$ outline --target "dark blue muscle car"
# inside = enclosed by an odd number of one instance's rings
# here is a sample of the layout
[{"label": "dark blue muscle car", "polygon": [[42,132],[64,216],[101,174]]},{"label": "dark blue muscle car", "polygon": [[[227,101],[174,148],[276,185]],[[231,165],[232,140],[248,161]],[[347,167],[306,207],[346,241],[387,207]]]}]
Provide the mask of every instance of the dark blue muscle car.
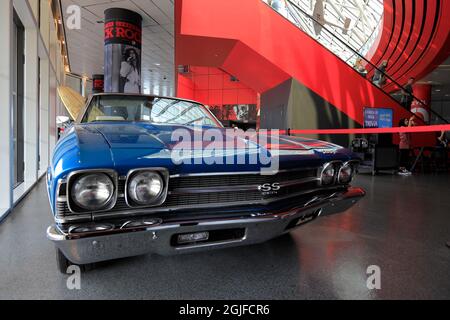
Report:
[{"label": "dark blue muscle car", "polygon": [[47,229],[47,237],[56,244],[58,266],[63,273],[71,263],[85,268],[96,262],[149,253],[155,253],[164,255],[257,243],[277,237],[316,218],[345,211],[366,194],[362,189],[349,186],[358,167],[358,159],[348,150],[327,142],[288,136],[280,136],[273,132],[244,133],[234,129],[225,129],[206,107],[193,101],[153,96],[118,94],[100,94],[93,96],[73,126],[69,128],[55,148],[47,177],[48,196],[56,223]]}]

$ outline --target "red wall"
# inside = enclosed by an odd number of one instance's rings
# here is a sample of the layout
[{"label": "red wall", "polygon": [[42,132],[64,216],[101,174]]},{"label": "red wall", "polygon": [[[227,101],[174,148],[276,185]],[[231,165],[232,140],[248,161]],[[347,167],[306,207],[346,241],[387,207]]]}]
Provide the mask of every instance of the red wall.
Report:
[{"label": "red wall", "polygon": [[230,79],[230,75],[217,68],[192,66],[190,70],[192,74],[190,78],[193,84],[194,99],[208,105],[248,104],[257,104],[257,93],[240,82],[232,82]]},{"label": "red wall", "polygon": [[[249,88],[241,82],[237,82],[231,81],[231,76],[220,69],[211,67],[191,66],[188,74],[182,75],[178,74],[177,97],[195,100],[209,106],[217,106],[222,107],[225,105],[239,105],[250,104],[257,105],[257,92]],[[220,119],[223,120],[235,120],[235,117],[230,119]]]},{"label": "red wall", "polygon": [[[363,122],[363,107],[385,107],[394,109],[395,121],[402,117],[407,117],[411,115],[400,107],[397,102],[364,79],[344,62],[288,21],[280,16],[260,0],[228,0],[224,1],[196,0],[177,0],[175,4],[176,14],[176,64],[194,64],[189,61],[202,56],[202,65],[219,67],[237,76],[252,88],[261,93],[273,86],[290,77],[294,78],[359,123]],[[201,99],[216,99],[199,94]]]},{"label": "red wall", "polygon": [[188,77],[180,74],[178,74],[177,79],[177,96],[181,98],[192,100],[195,100],[194,88],[194,84],[192,80]]},{"label": "red wall", "polygon": [[[384,60],[389,61],[388,74],[400,84],[405,84],[408,78],[412,76],[418,80],[427,75],[444,61],[450,55],[450,0],[412,0],[404,1],[384,0],[384,14],[383,29],[380,41],[377,45],[375,53],[368,56],[373,64],[379,65]],[[390,85],[385,89],[396,90],[395,85]]]}]

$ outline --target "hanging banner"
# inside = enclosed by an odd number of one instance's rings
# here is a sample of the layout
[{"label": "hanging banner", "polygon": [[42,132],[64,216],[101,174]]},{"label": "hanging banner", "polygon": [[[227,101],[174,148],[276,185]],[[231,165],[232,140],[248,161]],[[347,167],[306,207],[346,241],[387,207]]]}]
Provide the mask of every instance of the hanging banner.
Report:
[{"label": "hanging banner", "polygon": [[92,93],[94,94],[99,93],[103,93],[104,91],[104,75],[100,75],[96,74],[98,75],[93,75],[93,81]]},{"label": "hanging banner", "polygon": [[137,13],[126,9],[118,8],[112,8],[105,11],[104,39],[105,47],[104,72],[105,70],[104,81],[104,91],[115,93],[141,93],[141,59],[142,37],[142,17]]}]

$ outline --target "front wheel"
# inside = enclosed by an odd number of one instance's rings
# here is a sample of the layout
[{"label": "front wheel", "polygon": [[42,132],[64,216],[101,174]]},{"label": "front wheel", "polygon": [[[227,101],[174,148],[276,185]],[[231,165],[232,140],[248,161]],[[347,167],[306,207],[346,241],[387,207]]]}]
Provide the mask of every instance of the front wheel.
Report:
[{"label": "front wheel", "polygon": [[60,249],[56,249],[56,259],[57,267],[60,272],[64,274],[67,274],[68,268],[73,265],[79,267],[82,272],[85,272],[91,270],[95,267],[95,264],[86,264],[80,265],[72,263],[69,259],[67,259]]}]

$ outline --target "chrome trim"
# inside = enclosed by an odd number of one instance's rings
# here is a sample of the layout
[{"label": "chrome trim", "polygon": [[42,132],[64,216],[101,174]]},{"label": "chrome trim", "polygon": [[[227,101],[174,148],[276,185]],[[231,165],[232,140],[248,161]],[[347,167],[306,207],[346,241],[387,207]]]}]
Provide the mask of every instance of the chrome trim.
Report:
[{"label": "chrome trim", "polygon": [[[210,176],[221,176],[242,175],[261,175],[261,171],[249,171],[241,172],[235,171],[233,172],[220,172],[202,173],[180,174],[171,175],[170,178],[195,177]],[[275,175],[280,173],[289,172],[305,171],[312,170],[316,170],[319,168],[317,167],[308,167],[306,168],[284,169],[285,170],[271,171],[272,175]],[[269,176],[271,175],[265,174],[265,176]]]},{"label": "chrome trim", "polygon": [[[258,191],[260,186],[261,185],[238,185],[236,186],[228,186],[208,187],[204,187],[200,189],[196,188],[178,188],[168,192],[170,195],[175,194],[190,194],[211,193],[215,193],[231,191]],[[281,188],[285,187],[304,184],[316,181],[320,181],[320,179],[316,177],[293,180],[279,183]]]},{"label": "chrome trim", "polygon": [[67,180],[65,179],[60,179],[57,184],[57,188],[56,191],[57,199],[60,195],[61,187],[62,185],[67,183]]},{"label": "chrome trim", "polygon": [[[80,225],[74,225],[69,227],[68,232],[69,235],[75,234],[76,235],[84,235],[86,236],[90,234],[101,232],[107,232],[115,229],[115,226],[111,224],[107,223],[101,223],[97,224],[93,223],[92,224]],[[76,232],[77,229],[82,228],[90,228],[88,227],[93,227],[98,228],[102,227],[104,229],[99,230]]]},{"label": "chrome trim", "polygon": [[[136,221],[130,220],[122,224],[120,227],[121,230],[127,230],[131,229],[135,230],[137,228],[141,228],[145,227],[145,228],[149,227],[153,227],[162,224],[163,220],[158,218],[152,219],[147,218],[149,219],[138,220]],[[130,226],[130,225],[134,223],[136,223],[136,225]]]},{"label": "chrome trim", "polygon": [[176,251],[185,251],[195,249],[208,248],[212,248],[218,246],[230,245],[237,244],[241,243],[245,241],[247,237],[247,231],[245,231],[245,235],[242,237],[237,239],[225,241],[219,241],[203,243],[200,243],[192,245],[187,245],[176,247],[175,248]]},{"label": "chrome trim", "polygon": [[[62,184],[68,183],[66,182],[68,181],[64,178],[63,178],[59,180],[56,187],[56,195],[54,201],[54,212],[53,212],[55,217],[60,213],[58,210],[57,206],[59,202],[66,202],[67,204],[67,197],[66,199],[62,199],[65,197],[61,196],[60,197],[60,192]],[[50,202],[50,194],[48,191],[48,197]],[[62,201],[59,200],[61,199]]]},{"label": "chrome trim", "polygon": [[88,222],[92,221],[92,214],[64,215],[65,216],[59,215],[57,214],[54,219],[57,224],[77,223],[84,222]]},{"label": "chrome trim", "polygon": [[[130,170],[127,175],[125,183],[125,189],[124,191],[126,204],[131,208],[150,208],[162,205],[166,201],[168,193],[169,181],[169,172],[167,168],[157,167],[152,168],[141,168]],[[130,181],[131,176],[138,172],[143,172],[141,171],[146,171],[155,172],[161,175],[163,179],[164,185],[164,189],[157,199],[153,204],[145,205],[133,205],[128,197],[128,185]]]},{"label": "chrome trim", "polygon": [[[333,197],[322,200],[306,207],[293,206],[288,209],[276,211],[261,211],[262,216],[254,216],[244,213],[236,217],[228,217],[224,215],[218,218],[193,218],[189,220],[163,221],[160,225],[132,228],[125,230],[118,225],[114,230],[83,234],[69,234],[63,231],[56,225],[50,226],[47,230],[47,236],[63,253],[72,263],[83,264],[153,253],[164,255],[170,255],[185,252],[193,252],[200,251],[210,248],[224,248],[239,245],[260,243],[282,235],[303,224],[292,226],[293,222],[301,221],[310,222],[320,215],[321,217],[343,212],[352,207],[365,195],[365,191],[359,188],[349,188],[349,189],[334,193]],[[236,228],[245,229],[245,236],[242,240],[230,238],[219,242],[201,243],[186,247],[171,244],[172,237],[183,233],[210,232]]]},{"label": "chrome trim", "polygon": [[[118,196],[118,175],[116,171],[111,169],[88,169],[84,170],[80,170],[74,171],[69,174],[67,178],[66,188],[67,204],[69,211],[74,214],[79,214],[92,213],[103,212],[111,210],[116,204]],[[107,206],[99,210],[86,210],[78,212],[73,209],[71,205],[71,195],[70,188],[71,190],[72,181],[75,177],[81,174],[88,174],[90,173],[101,173],[109,175],[113,182],[114,186],[114,191],[112,196]]]}]

